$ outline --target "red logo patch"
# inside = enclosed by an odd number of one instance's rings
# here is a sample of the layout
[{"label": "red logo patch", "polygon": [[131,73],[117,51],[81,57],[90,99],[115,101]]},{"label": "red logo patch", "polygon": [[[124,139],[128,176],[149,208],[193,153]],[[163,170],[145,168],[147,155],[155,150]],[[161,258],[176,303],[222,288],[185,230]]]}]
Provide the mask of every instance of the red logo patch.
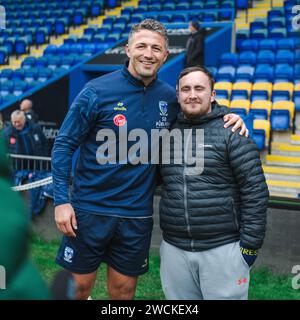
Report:
[{"label": "red logo patch", "polygon": [[115,125],[118,126],[123,126],[125,125],[127,121],[125,116],[121,114],[117,114],[119,115],[116,115],[113,119]]},{"label": "red logo patch", "polygon": [[10,144],[15,144],[16,143],[16,139],[13,137],[11,137],[10,140]]}]

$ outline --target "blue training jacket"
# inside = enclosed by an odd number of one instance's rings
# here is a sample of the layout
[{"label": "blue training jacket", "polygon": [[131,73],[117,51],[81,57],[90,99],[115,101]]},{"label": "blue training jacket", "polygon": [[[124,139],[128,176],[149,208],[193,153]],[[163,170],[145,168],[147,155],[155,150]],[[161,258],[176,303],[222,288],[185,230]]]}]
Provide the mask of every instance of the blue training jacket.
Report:
[{"label": "blue training jacket", "polygon": [[[156,79],[146,87],[142,82],[131,75],[125,65],[123,69],[97,78],[86,84],[71,106],[55,141],[52,153],[52,171],[54,182],[54,191],[55,205],[70,203],[75,209],[96,214],[121,216],[126,217],[146,217],[152,215],[153,208],[153,198],[156,182],[156,174],[157,166],[149,163],[141,164],[134,164],[134,156],[129,161],[119,154],[119,147],[124,147],[124,133],[119,134],[119,130],[125,130],[126,126],[128,134],[134,129],[143,129],[149,138],[151,134],[151,129],[160,129],[167,128],[176,118],[178,111],[176,100],[175,90],[166,83]],[[106,158],[104,153],[100,153],[110,140],[101,138],[107,132],[102,129],[115,133],[116,141],[116,163],[104,163],[100,161]],[[69,196],[69,187],[73,153],[79,146],[80,150],[71,191]],[[147,148],[150,156],[151,148],[150,140],[141,139],[143,147]],[[139,137],[136,141],[129,141],[127,150],[139,141]],[[137,151],[137,156],[142,155]],[[121,145],[118,144],[121,137]],[[130,140],[134,140],[131,136]]]}]

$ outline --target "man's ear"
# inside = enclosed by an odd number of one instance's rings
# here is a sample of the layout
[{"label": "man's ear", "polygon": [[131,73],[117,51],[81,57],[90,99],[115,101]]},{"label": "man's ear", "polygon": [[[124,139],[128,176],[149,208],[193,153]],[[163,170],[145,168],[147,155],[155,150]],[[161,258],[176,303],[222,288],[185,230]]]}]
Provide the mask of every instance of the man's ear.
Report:
[{"label": "man's ear", "polygon": [[216,92],[217,91],[213,90],[211,96],[211,103],[215,101],[216,97]]},{"label": "man's ear", "polygon": [[177,101],[179,104],[179,95],[178,86],[176,86],[176,93]]},{"label": "man's ear", "polygon": [[130,57],[130,49],[128,44],[125,45],[125,50],[126,54],[128,57],[129,59]]},{"label": "man's ear", "polygon": [[166,52],[166,54],[164,58],[163,63],[167,60],[169,53],[168,49]]}]

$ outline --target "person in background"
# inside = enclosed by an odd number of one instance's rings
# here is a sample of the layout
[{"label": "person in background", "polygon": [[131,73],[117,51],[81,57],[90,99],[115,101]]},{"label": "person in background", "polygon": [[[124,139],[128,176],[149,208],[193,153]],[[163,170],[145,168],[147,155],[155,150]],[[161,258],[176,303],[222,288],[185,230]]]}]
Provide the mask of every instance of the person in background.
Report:
[{"label": "person in background", "polygon": [[[269,193],[256,144],[251,140],[237,133],[233,133],[230,128],[224,128],[223,119],[229,108],[219,106],[215,100],[214,79],[208,70],[203,67],[191,67],[182,71],[179,77],[177,88],[178,101],[181,107],[181,112],[171,128],[185,134],[189,130],[190,141],[194,141],[191,146],[191,150],[186,150],[181,142],[180,148],[173,140],[170,150],[171,155],[185,154],[183,162],[176,164],[171,159],[171,164],[160,164],[160,171],[162,178],[162,190],[160,208],[160,225],[163,232],[163,239],[160,250],[161,260],[161,275],[162,287],[167,299],[213,300],[222,299],[247,300],[250,277],[249,271],[257,256],[258,250],[262,246],[266,227],[266,215]],[[202,161],[199,167],[187,164],[186,155],[195,153]],[[197,137],[201,131],[204,137],[199,141]],[[184,152],[178,153],[178,148]]]},{"label": "person in background", "polygon": [[25,99],[21,102],[20,106],[20,110],[24,112],[27,119],[35,123],[37,123],[39,119],[38,120],[38,115],[36,113],[33,109],[33,103],[32,101],[28,99]]},{"label": "person in background", "polygon": [[189,24],[189,29],[191,33],[187,41],[185,57],[184,63],[185,67],[190,67],[200,65],[204,65],[204,45],[205,33],[205,29],[201,28],[199,23],[196,21],[191,21]]},{"label": "person in background", "polygon": [[47,156],[48,151],[46,138],[40,126],[31,121],[27,119],[23,111],[19,110],[15,110],[11,115],[11,124],[4,129],[4,135],[8,145],[8,152],[12,154],[17,154],[39,156]]}]

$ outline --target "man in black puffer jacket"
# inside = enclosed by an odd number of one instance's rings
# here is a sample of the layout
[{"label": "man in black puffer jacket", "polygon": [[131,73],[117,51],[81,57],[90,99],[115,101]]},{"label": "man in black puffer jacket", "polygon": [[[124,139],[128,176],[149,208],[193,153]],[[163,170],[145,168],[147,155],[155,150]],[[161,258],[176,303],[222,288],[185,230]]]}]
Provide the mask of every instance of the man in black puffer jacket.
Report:
[{"label": "man in black puffer jacket", "polygon": [[[257,148],[254,142],[225,127],[221,118],[229,111],[226,107],[216,107],[215,94],[213,90],[214,81],[209,71],[201,67],[192,67],[183,70],[179,77],[177,89],[178,98],[182,111],[170,131],[177,137],[181,134],[182,139],[173,139],[170,143],[170,164],[161,164],[160,169],[163,181],[160,208],[160,223],[163,234],[163,240],[160,251],[161,257],[161,277],[163,289],[167,299],[248,299],[249,271],[257,255],[257,251],[262,245],[265,233],[268,191]],[[196,167],[191,161],[191,154],[195,155]],[[168,149],[168,143],[163,145]]]}]

